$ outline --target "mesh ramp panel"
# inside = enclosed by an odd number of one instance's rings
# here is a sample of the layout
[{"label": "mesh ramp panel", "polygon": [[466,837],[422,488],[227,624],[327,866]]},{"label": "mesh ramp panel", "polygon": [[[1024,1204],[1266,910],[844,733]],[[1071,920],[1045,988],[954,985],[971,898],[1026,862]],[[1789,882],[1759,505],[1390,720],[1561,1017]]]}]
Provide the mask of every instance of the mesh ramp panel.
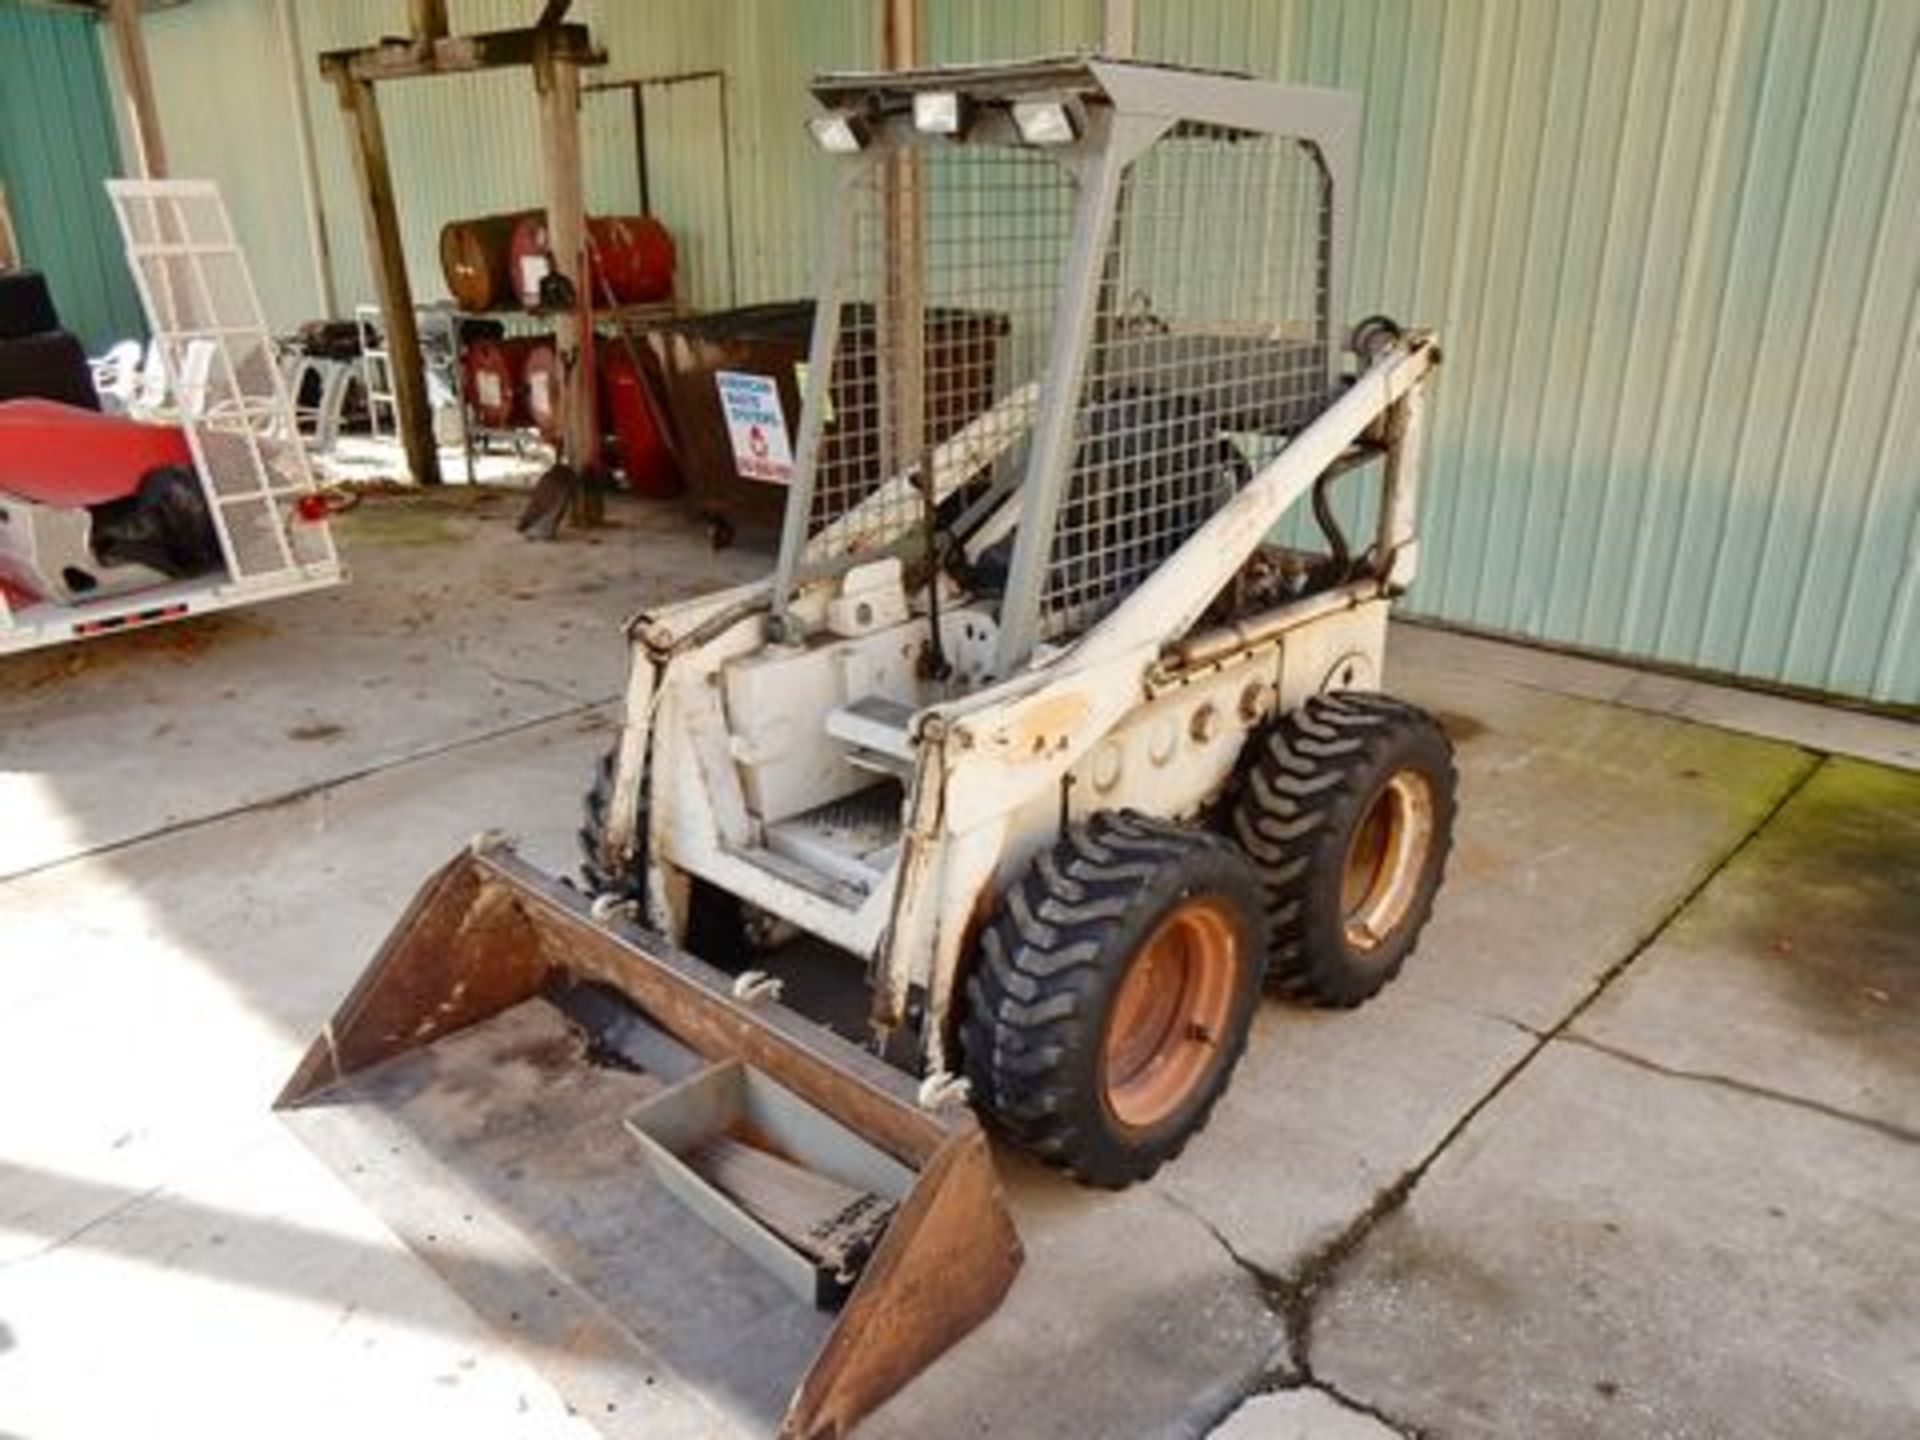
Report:
[{"label": "mesh ramp panel", "polygon": [[108,186],[139,293],[213,513],[230,577],[241,583],[338,573],[337,555],[325,521],[299,519],[295,502],[315,486],[255,289],[217,188],[208,181],[109,181]]}]

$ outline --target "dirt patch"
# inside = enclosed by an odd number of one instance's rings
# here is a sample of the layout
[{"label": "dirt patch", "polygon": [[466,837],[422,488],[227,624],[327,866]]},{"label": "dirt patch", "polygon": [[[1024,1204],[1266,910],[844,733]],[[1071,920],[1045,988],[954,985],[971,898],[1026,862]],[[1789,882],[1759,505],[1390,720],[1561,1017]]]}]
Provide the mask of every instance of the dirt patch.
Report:
[{"label": "dirt patch", "polygon": [[514,506],[524,498],[520,492],[485,486],[448,486],[430,490],[385,481],[339,486],[348,502],[334,520],[348,541],[393,546],[423,546],[453,543],[470,535],[476,523],[510,518]]},{"label": "dirt patch", "polygon": [[1830,760],[1746,856],[1739,930],[1748,953],[1767,958],[1785,994],[1806,1012],[1808,1024],[1920,1070],[1920,913],[1920,775],[1850,761]]},{"label": "dirt patch", "polygon": [[430,546],[451,543],[461,538],[460,529],[446,515],[409,506],[397,507],[363,505],[354,509],[338,524],[349,543],[375,544],[389,546]]},{"label": "dirt patch", "polygon": [[191,664],[219,644],[238,639],[275,634],[274,623],[250,612],[223,611],[0,659],[0,690],[38,691],[88,675],[105,674],[130,665],[148,665],[163,662]]},{"label": "dirt patch", "polygon": [[338,723],[327,721],[316,721],[301,724],[293,727],[286,731],[287,738],[299,742],[328,742],[343,736],[346,732],[346,727]]},{"label": "dirt patch", "polygon": [[1486,733],[1488,728],[1484,723],[1473,717],[1454,711],[1436,711],[1435,717],[1450,740],[1457,746],[1463,746]]}]

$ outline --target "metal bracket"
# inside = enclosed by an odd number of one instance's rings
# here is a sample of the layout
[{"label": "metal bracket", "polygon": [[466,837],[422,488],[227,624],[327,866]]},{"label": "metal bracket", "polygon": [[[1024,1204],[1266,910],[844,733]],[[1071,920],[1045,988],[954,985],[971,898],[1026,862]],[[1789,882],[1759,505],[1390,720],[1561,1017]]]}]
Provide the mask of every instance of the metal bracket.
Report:
[{"label": "metal bracket", "polygon": [[775,1003],[780,1000],[784,986],[784,981],[761,970],[752,969],[739,973],[732,982],[731,992],[736,999],[747,1004]]}]

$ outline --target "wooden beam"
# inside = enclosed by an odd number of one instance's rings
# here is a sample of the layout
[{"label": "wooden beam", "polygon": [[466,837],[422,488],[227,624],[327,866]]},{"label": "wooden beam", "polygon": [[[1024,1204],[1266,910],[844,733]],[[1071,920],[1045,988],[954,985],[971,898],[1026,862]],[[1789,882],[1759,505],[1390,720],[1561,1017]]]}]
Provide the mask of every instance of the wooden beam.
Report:
[{"label": "wooden beam", "polygon": [[1108,58],[1126,59],[1134,56],[1136,27],[1134,0],[1104,0],[1102,54]]},{"label": "wooden beam", "polygon": [[395,395],[397,422],[413,480],[426,486],[441,483],[415,312],[407,271],[383,130],[373,84],[338,72],[335,82],[341,103],[352,121],[354,134],[350,149],[358,182],[369,255],[376,280]]},{"label": "wooden beam", "polygon": [[139,16],[139,0],[112,0],[108,13],[128,116],[128,131],[133,143],[132,172],[137,178],[162,178],[167,172],[166,158]]},{"label": "wooden beam", "polygon": [[453,74],[534,64],[539,53],[570,60],[577,66],[605,65],[607,53],[594,47],[587,25],[565,24],[542,29],[523,29],[448,36],[431,40],[388,39],[376,45],[324,52],[320,58],[321,71],[330,78],[343,71],[354,79],[373,81]]},{"label": "wooden beam", "polygon": [[[594,300],[588,257],[579,125],[580,88],[579,65],[563,48],[556,53],[541,51],[534,65],[546,183],[547,232],[555,269],[573,282],[579,303],[570,311],[555,315],[555,346],[562,373],[560,417],[564,458],[578,471],[596,456],[599,436],[589,326],[582,317],[591,315]],[[588,490],[574,512],[583,523],[598,523],[599,496]]]}]

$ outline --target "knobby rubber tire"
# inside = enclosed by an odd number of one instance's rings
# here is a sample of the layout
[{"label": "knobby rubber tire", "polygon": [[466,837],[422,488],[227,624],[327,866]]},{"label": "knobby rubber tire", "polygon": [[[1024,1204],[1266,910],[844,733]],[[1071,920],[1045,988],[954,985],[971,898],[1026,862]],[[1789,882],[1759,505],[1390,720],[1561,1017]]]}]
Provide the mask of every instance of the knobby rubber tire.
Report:
[{"label": "knobby rubber tire", "polygon": [[[1072,826],[1054,846],[1035,857],[984,930],[967,988],[961,1044],[975,1102],[1006,1136],[1044,1161],[1087,1183],[1116,1189],[1149,1177],[1203,1127],[1243,1050],[1259,994],[1267,949],[1259,874],[1230,843],[1216,835],[1125,812],[1110,812]],[[1216,1058],[1163,1121],[1144,1129],[1125,1126],[1108,1106],[1103,1061],[1107,1027],[1129,965],[1168,914],[1199,897],[1224,901],[1237,937],[1238,972]]]},{"label": "knobby rubber tire", "polygon": [[[649,786],[644,776],[637,808],[635,853],[631,865],[621,872],[610,872],[601,858],[612,805],[617,747],[604,753],[597,763],[594,780],[582,798],[583,822],[576,833],[582,854],[581,871],[583,887],[590,895],[613,893],[625,899],[644,899],[647,853]],[[746,964],[747,939],[742,901],[699,877],[691,877],[686,933],[681,942],[687,950],[724,969],[736,970]]]},{"label": "knobby rubber tire", "polygon": [[[1429,918],[1450,849],[1457,782],[1450,743],[1438,722],[1419,708],[1377,693],[1341,692],[1310,698],[1303,707],[1280,717],[1249,743],[1229,821],[1230,833],[1264,876],[1271,947],[1267,972],[1268,988],[1287,996],[1330,1007],[1354,1007],[1376,994],[1399,973]],[[1406,911],[1391,931],[1369,950],[1348,943],[1342,885],[1347,857],[1358,827],[1394,775],[1411,767],[1431,786],[1433,825],[1429,849]]]},{"label": "knobby rubber tire", "polygon": [[576,834],[582,852],[581,873],[585,888],[592,894],[614,893],[626,898],[638,897],[645,882],[645,826],[646,796],[642,795],[639,808],[638,849],[633,865],[623,873],[610,872],[602,858],[613,798],[617,748],[606,751],[597,763],[593,782],[582,798],[583,822]]}]

